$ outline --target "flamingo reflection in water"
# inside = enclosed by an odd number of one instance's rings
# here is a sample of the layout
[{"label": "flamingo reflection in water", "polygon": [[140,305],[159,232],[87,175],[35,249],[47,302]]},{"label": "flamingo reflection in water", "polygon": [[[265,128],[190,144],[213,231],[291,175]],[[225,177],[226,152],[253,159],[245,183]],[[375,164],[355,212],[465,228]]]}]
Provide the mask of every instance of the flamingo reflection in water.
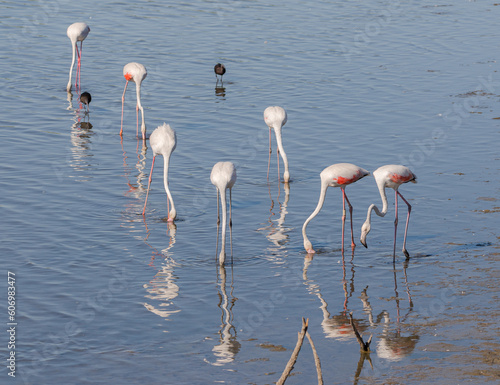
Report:
[{"label": "flamingo reflection in water", "polygon": [[[343,283],[344,297],[343,310],[336,315],[332,316],[328,309],[328,304],[324,298],[320,290],[319,284],[308,278],[307,271],[313,260],[315,254],[309,254],[304,258],[303,278],[304,284],[308,287],[308,291],[318,297],[321,303],[321,308],[323,315],[323,319],[321,325],[326,338],[331,338],[342,341],[352,341],[357,338],[353,327],[351,324],[351,317],[348,308],[349,299],[353,294],[355,290],[354,285],[354,278],[355,270],[351,260],[351,277],[349,282],[346,278],[346,271],[344,258],[342,258],[343,274],[342,285]],[[352,322],[359,333],[366,331],[371,327],[375,326],[371,312],[371,307],[366,293],[367,287],[362,292],[360,298],[363,305],[363,310],[368,316],[368,322],[361,318],[352,318]],[[371,367],[373,368],[370,355],[361,351],[355,374],[355,383],[360,376],[365,360],[369,361]]]},{"label": "flamingo reflection in water", "polygon": [[[289,241],[289,237],[288,233],[293,229],[286,226],[285,223],[286,214],[288,214],[287,208],[290,197],[290,187],[288,183],[284,183],[285,196],[283,201],[280,201],[281,189],[281,183],[278,187],[278,195],[275,201],[271,194],[271,187],[268,183],[270,202],[269,217],[267,222],[264,226],[257,229],[259,231],[264,231],[268,240],[270,241],[271,245],[267,248],[268,252],[267,254],[270,255],[269,259],[275,262],[282,261],[286,256],[288,249],[286,245]],[[279,207],[279,217],[272,219],[276,214],[274,211],[275,207]]]},{"label": "flamingo reflection in water", "polygon": [[[169,245],[164,249],[159,252],[151,246],[153,250],[152,259],[150,266],[154,267],[157,257],[161,257],[161,264],[153,279],[147,283],[143,285],[148,293],[145,297],[151,301],[144,302],[145,308],[155,314],[167,319],[173,314],[179,313],[181,310],[176,308],[174,300],[179,294],[179,287],[176,282],[178,278],[175,274],[175,268],[180,265],[172,258],[170,249],[174,246],[176,234],[176,224],[168,222],[169,241]],[[152,303],[154,300],[157,304]]]},{"label": "flamingo reflection in water", "polygon": [[[146,172],[147,151],[148,147],[144,141],[138,141],[137,142],[136,153],[137,161],[135,165],[135,171],[133,166],[128,164],[129,157],[133,157],[125,149],[123,141],[123,137],[120,138],[123,160],[123,168],[124,172],[123,176],[125,177],[128,189],[123,195],[128,197],[131,196],[135,199],[133,204],[130,205],[131,210],[136,212],[138,208],[143,206],[140,202],[138,205],[136,201],[142,201],[145,192],[147,192],[147,180],[148,176]],[[139,147],[139,142],[142,144]]]},{"label": "flamingo reflection in water", "polygon": [[241,348],[241,343],[237,341],[237,335],[236,330],[232,323],[234,318],[233,312],[233,308],[237,299],[233,294],[233,281],[231,277],[229,296],[227,292],[227,280],[226,267],[223,265],[218,265],[218,271],[219,275],[218,280],[218,284],[219,288],[218,293],[219,301],[218,306],[221,310],[221,323],[219,333],[219,344],[213,347],[212,351],[216,359],[214,363],[205,358],[204,361],[215,366],[222,366],[231,362],[234,361],[235,357]]},{"label": "flamingo reflection in water", "polygon": [[415,333],[410,332],[407,336],[403,336],[402,326],[413,310],[413,302],[409,288],[407,272],[409,261],[408,258],[403,265],[404,280],[409,304],[407,313],[401,317],[400,306],[400,297],[398,292],[397,275],[395,265],[393,270],[394,278],[394,287],[396,307],[396,322],[393,324],[387,311],[383,311],[383,331],[377,343],[377,355],[382,358],[392,361],[399,361],[413,352],[419,340],[419,336]]},{"label": "flamingo reflection in water", "polygon": [[[332,316],[328,309],[328,304],[321,292],[319,284],[315,282],[307,277],[307,271],[314,258],[314,254],[308,254],[304,261],[303,277],[304,283],[308,288],[309,292],[317,296],[321,303],[321,308],[323,315],[323,319],[321,325],[324,333],[327,338],[333,338],[345,341],[351,339],[356,338],[350,322],[348,306],[349,299],[355,290],[354,285],[354,264],[351,268],[352,273],[348,291],[348,282],[346,279],[346,273],[345,264],[343,260],[343,278],[342,282],[344,293],[344,297],[343,310],[336,315]],[[371,325],[362,319],[353,319],[356,327],[360,333],[368,329]],[[367,302],[363,302],[364,309]]]}]

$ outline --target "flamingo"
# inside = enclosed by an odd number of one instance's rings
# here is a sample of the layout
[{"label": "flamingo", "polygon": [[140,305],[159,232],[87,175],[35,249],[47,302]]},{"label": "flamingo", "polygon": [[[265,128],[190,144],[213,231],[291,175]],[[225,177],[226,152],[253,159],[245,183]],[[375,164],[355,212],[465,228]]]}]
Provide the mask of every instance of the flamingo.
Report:
[{"label": "flamingo", "polygon": [[80,97],[80,102],[85,105],[87,106],[87,111],[89,111],[89,102],[90,104],[92,97],[91,99],[91,94],[87,92],[83,92]]},{"label": "flamingo", "polygon": [[304,247],[308,254],[315,253],[309,240],[306,234],[306,228],[308,224],[320,211],[324,203],[327,187],[340,187],[342,191],[343,201],[342,232],[342,252],[344,248],[344,230],[346,214],[345,204],[346,200],[349,206],[351,226],[351,246],[354,251],[355,245],[353,235],[352,213],[353,209],[345,193],[345,187],[370,174],[368,171],[355,165],[348,163],[337,163],[326,168],[320,173],[321,183],[321,189],[318,204],[315,210],[303,224],[302,233],[304,241]]},{"label": "flamingo", "polygon": [[360,241],[367,248],[366,237],[371,228],[371,211],[373,210],[378,216],[383,217],[386,215],[388,208],[388,203],[385,188],[391,188],[395,190],[395,201],[394,242],[393,263],[395,259],[396,238],[398,219],[398,195],[407,205],[408,209],[402,251],[408,259],[409,255],[406,249],[406,243],[407,233],[411,209],[411,205],[407,201],[398,191],[400,185],[404,183],[411,182],[416,183],[417,176],[407,167],[400,165],[387,165],[379,167],[373,174],[379,190],[383,205],[381,212],[375,204],[371,204],[368,209],[366,221],[362,224]]},{"label": "flamingo", "polygon": [[225,244],[226,222],[227,213],[226,208],[226,190],[229,189],[229,195],[230,199],[229,204],[229,226],[232,227],[232,190],[237,178],[235,165],[231,162],[219,162],[214,165],[211,173],[210,180],[217,190],[217,202],[218,224],[220,223],[219,208],[219,194],[222,207],[222,244],[219,256],[219,264],[222,265],[225,263]]},{"label": "flamingo", "polygon": [[[77,72],[75,82],[75,88],[77,88],[77,85],[80,79],[81,62],[82,44],[85,39],[90,31],[89,26],[85,23],[81,22],[77,22],[70,25],[67,29],[67,36],[70,38],[72,46],[72,62],[69,73],[69,80],[67,86],[67,92],[70,92],[72,87],[72,74],[75,61],[75,56],[79,57],[78,58],[77,67]],[[78,51],[77,42],[80,42],[80,49]]]},{"label": "flamingo", "polygon": [[279,154],[281,153],[285,168],[284,175],[284,182],[289,182],[289,173],[288,162],[287,157],[282,144],[281,132],[282,128],[287,122],[287,116],[286,112],[282,107],[276,106],[270,106],[265,109],[264,114],[264,119],[269,128],[269,154],[268,175],[269,178],[269,169],[271,149],[271,129],[273,128],[275,132],[277,143],[278,151],[277,149],[278,163],[278,173],[279,171]]},{"label": "flamingo", "polygon": [[[176,212],[174,204],[168,185],[168,172],[170,156],[176,147],[177,140],[175,131],[170,126],[165,123],[162,125],[157,127],[150,135],[150,142],[153,153],[153,158],[151,170],[149,178],[146,198],[142,214],[145,215],[145,211],[149,194],[155,160],[156,156],[160,154],[164,157],[164,185],[166,193],[168,197],[167,204],[168,218],[168,222],[173,222],[176,217]],[[169,202],[172,206],[171,211],[168,206]]]},{"label": "flamingo", "polygon": [[220,63],[217,63],[214,67],[215,76],[216,76],[217,81],[216,85],[217,84],[219,80],[217,76],[218,75],[220,75],[221,78],[220,79],[222,84],[222,78],[226,71],[226,69],[224,65]]},{"label": "flamingo", "polygon": [[141,110],[142,122],[141,128],[143,141],[145,140],[146,132],[146,128],[144,114],[144,110],[141,104],[140,95],[140,90],[142,81],[147,77],[147,71],[144,65],[134,62],[132,62],[125,65],[123,69],[123,74],[126,80],[124,91],[122,97],[122,103],[121,126],[120,135],[122,135],[123,129],[123,110],[124,106],[125,94],[127,87],[129,81],[133,81],[136,85],[137,102],[136,106],[137,124],[137,137],[138,135],[138,113],[139,109]]}]

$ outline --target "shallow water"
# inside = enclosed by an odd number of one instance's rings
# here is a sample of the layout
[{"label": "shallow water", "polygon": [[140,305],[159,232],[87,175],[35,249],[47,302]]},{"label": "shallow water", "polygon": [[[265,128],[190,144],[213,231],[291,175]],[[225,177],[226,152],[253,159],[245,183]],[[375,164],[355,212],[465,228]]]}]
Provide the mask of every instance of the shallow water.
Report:
[{"label": "shallow water", "polygon": [[[450,3],[381,1],[368,5],[362,1],[304,3],[203,1],[166,5],[161,2],[53,2],[2,2],[5,18],[0,22],[2,123],[0,163],[2,170],[2,271],[17,274],[16,383],[44,383],[203,384],[207,383],[268,384],[277,381],[292,352],[303,317],[309,318],[309,330],[321,361],[325,383],[480,383],[498,381],[498,219],[499,205],[498,107],[500,80],[496,53],[499,5],[466,1]],[[341,253],[341,191],[330,188],[322,212],[308,225],[308,235],[318,252],[309,259],[302,247],[301,225],[318,204],[320,170],[338,162],[351,162],[371,171],[384,164],[399,163],[409,166],[418,177],[418,184],[403,185],[400,190],[412,205],[407,247],[411,257],[407,262],[401,252],[405,206],[401,203],[396,264],[392,265],[394,196],[389,190],[389,218],[373,218],[367,250],[359,244],[359,232],[369,204],[381,202],[372,176],[346,189],[354,210],[355,252]],[[124,64],[133,61],[142,62],[149,70],[141,91],[148,133],[165,121],[176,130],[178,143],[170,162],[169,181],[179,218],[174,225],[168,224],[161,160],[155,169],[145,220],[141,214],[153,155],[148,143],[135,139],[135,84],[130,84],[126,96],[123,139],[119,136]],[[215,189],[209,178],[212,165],[221,160],[234,161],[239,176],[233,191],[232,263],[219,270],[215,260],[217,237]],[[86,21],[92,30],[83,45],[82,90],[92,93],[91,113],[86,117],[75,93],[68,96],[65,89],[72,52],[66,27],[76,21]],[[266,179],[268,160],[268,130],[261,115],[268,105],[283,105],[289,116],[282,135],[293,181],[287,186],[278,182],[274,138],[269,184]],[[305,342],[288,384],[316,383],[316,372],[310,346]],[[350,311],[365,340],[373,334],[372,353],[364,361],[348,320]],[[216,88],[213,67],[218,61],[227,65],[223,88]],[[5,358],[9,351],[5,332],[0,347]],[[7,299],[0,304],[7,323]]]}]

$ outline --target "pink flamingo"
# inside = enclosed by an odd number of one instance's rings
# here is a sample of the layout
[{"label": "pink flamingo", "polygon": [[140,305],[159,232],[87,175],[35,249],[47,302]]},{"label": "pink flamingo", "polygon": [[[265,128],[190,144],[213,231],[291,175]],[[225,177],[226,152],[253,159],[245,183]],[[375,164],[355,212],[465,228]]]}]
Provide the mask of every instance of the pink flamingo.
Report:
[{"label": "pink flamingo", "polygon": [[[150,142],[153,153],[153,158],[151,170],[149,178],[146,198],[142,214],[145,215],[145,211],[146,207],[152,179],[152,175],[156,156],[160,154],[164,157],[164,186],[168,198],[167,202],[168,220],[170,222],[174,221],[176,217],[176,212],[173,200],[168,185],[168,172],[170,156],[176,147],[177,140],[175,131],[167,124],[164,123],[155,129],[150,136]],[[168,206],[169,202],[172,206],[171,211]]]},{"label": "pink flamingo", "polygon": [[269,171],[271,148],[271,129],[273,128],[275,132],[278,150],[277,149],[278,163],[278,173],[279,171],[279,154],[281,154],[284,164],[285,168],[284,175],[284,182],[289,182],[289,170],[287,157],[282,144],[282,139],[281,135],[282,127],[286,124],[287,120],[287,116],[286,112],[282,107],[276,106],[271,106],[266,108],[264,112],[264,119],[269,128],[269,152],[268,175],[269,179]]},{"label": "pink flamingo", "polygon": [[327,187],[340,187],[342,191],[343,201],[342,232],[342,252],[344,249],[344,232],[346,213],[345,204],[346,200],[349,206],[351,226],[351,246],[354,251],[355,245],[353,235],[352,213],[353,209],[345,193],[345,187],[370,174],[368,171],[355,165],[348,163],[340,163],[329,166],[320,173],[321,183],[320,197],[316,209],[303,224],[302,233],[304,241],[304,247],[308,254],[315,253],[309,240],[306,234],[306,228],[308,224],[320,211],[324,203]]},{"label": "pink flamingo", "polygon": [[400,165],[385,165],[374,171],[373,174],[379,190],[383,205],[381,212],[375,204],[371,204],[368,209],[367,218],[362,227],[360,241],[367,248],[366,237],[371,228],[371,215],[372,209],[378,216],[383,217],[386,215],[388,208],[388,203],[385,188],[391,188],[395,190],[395,198],[394,245],[393,262],[395,259],[396,237],[397,233],[398,215],[398,195],[407,205],[408,209],[402,251],[408,259],[409,255],[406,249],[406,243],[407,233],[411,209],[411,205],[407,201],[398,191],[399,186],[404,183],[411,182],[416,183],[417,176],[407,167]]},{"label": "pink flamingo", "polygon": [[219,264],[224,266],[225,260],[225,245],[226,223],[227,212],[226,203],[226,190],[229,189],[229,226],[232,227],[232,190],[237,178],[235,165],[231,162],[218,162],[213,167],[210,178],[217,190],[217,203],[218,223],[220,222],[219,213],[219,194],[222,208],[222,244],[219,256]]},{"label": "pink flamingo", "polygon": [[[75,61],[75,55],[78,59],[77,64],[77,71],[75,79],[75,89],[78,89],[78,85],[80,82],[81,62],[82,46],[83,41],[87,36],[89,34],[90,30],[89,26],[85,23],[81,22],[77,22],[70,25],[67,29],[67,36],[70,38],[72,46],[72,62],[69,73],[69,80],[67,86],[67,92],[70,92],[72,87],[72,74]],[[77,42],[80,42],[80,49],[78,51]]]},{"label": "pink flamingo", "polygon": [[145,123],[144,110],[141,104],[140,94],[141,84],[147,75],[147,71],[144,65],[134,62],[132,62],[125,65],[123,69],[123,74],[126,80],[124,91],[122,97],[122,103],[121,126],[120,135],[122,135],[123,129],[123,110],[124,106],[125,94],[127,87],[129,81],[133,81],[136,85],[137,104],[136,105],[137,127],[137,137],[138,135],[138,113],[139,109],[141,110],[142,122],[141,128],[143,141],[145,140],[146,134],[146,127]]}]

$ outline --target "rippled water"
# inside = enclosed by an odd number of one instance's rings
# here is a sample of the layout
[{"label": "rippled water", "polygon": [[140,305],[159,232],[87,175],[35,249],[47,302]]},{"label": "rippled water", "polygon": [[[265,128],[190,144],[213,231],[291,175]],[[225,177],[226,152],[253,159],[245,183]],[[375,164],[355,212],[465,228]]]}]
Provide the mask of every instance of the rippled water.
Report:
[{"label": "rippled water", "polygon": [[[8,270],[16,274],[17,304],[16,383],[231,384],[268,384],[277,381],[292,352],[303,317],[309,318],[309,330],[321,361],[325,383],[481,383],[498,380],[498,296],[499,128],[498,6],[493,2],[336,2],[197,1],[193,3],[60,1],[1,2],[4,16],[0,24],[1,89],[2,265],[6,292]],[[330,188],[323,211],[308,225],[308,235],[318,251],[311,260],[302,249],[301,225],[318,204],[320,170],[338,162],[351,162],[371,171],[384,164],[399,163],[409,166],[418,176],[418,184],[403,185],[400,190],[413,206],[407,245],[411,257],[407,262],[401,252],[402,224],[398,232],[396,265],[392,264],[394,197],[389,191],[389,218],[374,217],[367,250],[359,244],[354,253],[341,254],[341,190]],[[137,60],[149,69],[141,91],[148,133],[164,121],[176,129],[178,142],[170,164],[169,180],[179,219],[168,224],[161,161],[155,170],[145,219],[141,216],[153,153],[135,137],[135,86],[130,84],[126,96],[123,139],[119,136],[124,64]],[[212,165],[224,159],[237,164],[238,179],[233,190],[232,263],[220,270],[215,262],[217,237],[215,189],[209,179]],[[267,184],[268,130],[261,115],[268,105],[283,105],[289,116],[282,134],[293,180],[288,187],[278,182],[275,149],[271,157],[271,177]],[[82,90],[92,93],[91,113],[86,117],[76,95],[65,92],[71,55],[66,26],[77,21],[87,22],[92,30],[83,45]],[[372,176],[346,189],[354,208],[354,229],[356,241],[369,204],[381,201]],[[306,340],[287,385],[317,382],[312,353]],[[370,356],[361,355],[349,321],[349,311],[365,340],[373,334]],[[223,87],[216,87],[213,66],[220,61],[227,66]],[[7,358],[7,333],[2,334],[0,349]],[[4,321],[8,323],[6,298],[0,302]],[[400,205],[400,224],[404,222],[405,204]],[[8,378],[4,364],[1,375]]]}]

